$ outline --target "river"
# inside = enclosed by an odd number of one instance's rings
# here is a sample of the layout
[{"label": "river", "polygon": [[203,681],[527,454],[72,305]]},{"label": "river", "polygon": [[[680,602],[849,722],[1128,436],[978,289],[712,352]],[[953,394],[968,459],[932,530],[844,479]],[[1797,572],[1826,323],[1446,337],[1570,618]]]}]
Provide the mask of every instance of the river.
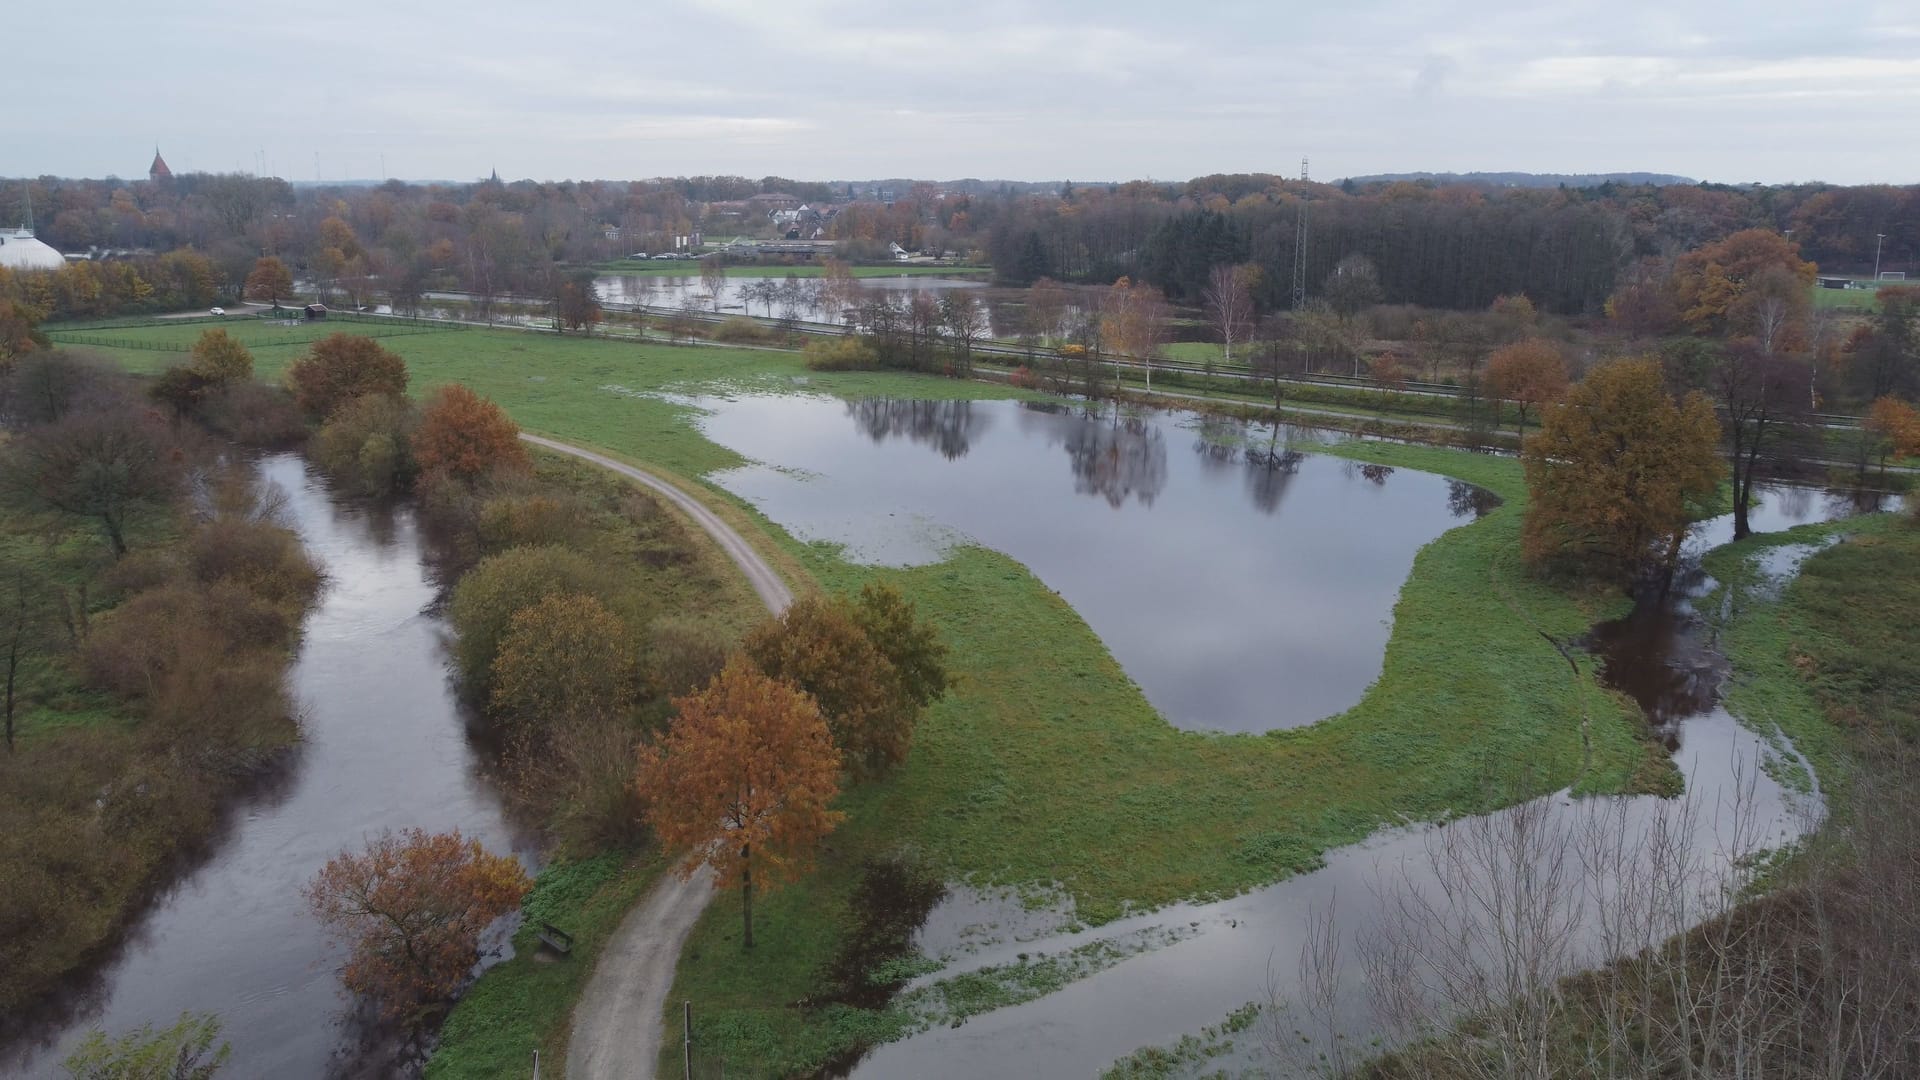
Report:
[{"label": "river", "polygon": [[423,538],[410,509],[338,499],[296,454],[264,457],[260,475],[288,493],[288,518],[329,580],[306,624],[289,680],[304,711],[303,739],[281,778],[240,802],[207,858],[160,895],[107,962],[70,990],[56,1011],[0,1056],[0,1070],[12,1075],[56,1076],[63,1056],[94,1027],[115,1035],[149,1022],[164,1028],[184,1010],[216,1012],[234,1049],[227,1075],[284,1078],[385,1074],[384,1059],[364,1052],[336,972],[343,952],[328,942],[306,907],[300,888],[333,855],[389,828],[458,829],[496,851],[513,851],[532,868],[539,858],[534,836],[514,829],[467,736],[466,721],[446,675],[445,622],[432,610],[438,591]]}]

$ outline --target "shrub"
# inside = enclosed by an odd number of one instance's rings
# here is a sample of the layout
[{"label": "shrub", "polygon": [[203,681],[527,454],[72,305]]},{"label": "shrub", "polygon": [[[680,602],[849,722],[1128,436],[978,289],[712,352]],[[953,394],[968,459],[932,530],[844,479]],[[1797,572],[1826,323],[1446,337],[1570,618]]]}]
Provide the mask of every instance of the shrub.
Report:
[{"label": "shrub", "polygon": [[288,385],[301,409],[313,420],[325,420],[351,402],[371,394],[398,398],[406,393],[408,374],[403,359],[369,338],[337,332],[312,345],[308,353],[295,360],[287,372]]},{"label": "shrub", "polygon": [[712,340],[727,343],[752,343],[765,341],[772,336],[768,329],[750,318],[742,316],[733,316],[726,319],[713,330],[711,336]]},{"label": "shrub", "polygon": [[411,405],[402,398],[370,393],[344,406],[316,432],[309,452],[313,462],[352,492],[380,497],[404,490],[411,484],[417,468],[410,450],[412,434],[419,421]]},{"label": "shrub", "polygon": [[507,494],[485,499],[478,507],[478,531],[483,550],[496,551],[528,545],[578,546],[586,530],[586,509],[575,499],[548,494]]},{"label": "shrub", "polygon": [[202,422],[219,434],[246,446],[282,446],[296,443],[306,435],[305,421],[292,395],[285,389],[250,380],[233,382],[211,390],[202,397],[199,413]]},{"label": "shrub", "polygon": [[235,518],[221,518],[198,526],[188,537],[186,547],[188,566],[195,577],[204,583],[232,582],[270,603],[298,611],[317,594],[322,575],[307,556],[296,535],[289,530],[267,522]]},{"label": "shrub", "polygon": [[850,335],[828,338],[818,338],[808,342],[802,351],[808,369],[822,371],[837,371],[873,369],[879,366],[877,354],[864,339]]},{"label": "shrub", "polygon": [[529,465],[528,454],[518,437],[519,429],[498,405],[455,383],[442,388],[430,400],[412,437],[412,452],[422,470],[438,470],[468,483],[500,470],[525,470]]},{"label": "shrub", "polygon": [[557,728],[579,722],[620,716],[633,704],[635,680],[630,628],[591,595],[556,592],[512,614],[490,669],[489,711],[496,720],[531,733],[541,742]]},{"label": "shrub", "polygon": [[724,667],[733,645],[727,635],[710,623],[686,616],[673,615],[656,619],[649,627],[642,658],[642,676],[647,697],[660,700],[687,695],[707,685]]},{"label": "shrub", "polygon": [[453,651],[456,663],[470,690],[483,698],[490,689],[490,676],[501,644],[516,613],[550,596],[572,593],[600,597],[607,575],[583,555],[554,546],[516,548],[484,559],[455,587],[449,617],[458,637]]}]

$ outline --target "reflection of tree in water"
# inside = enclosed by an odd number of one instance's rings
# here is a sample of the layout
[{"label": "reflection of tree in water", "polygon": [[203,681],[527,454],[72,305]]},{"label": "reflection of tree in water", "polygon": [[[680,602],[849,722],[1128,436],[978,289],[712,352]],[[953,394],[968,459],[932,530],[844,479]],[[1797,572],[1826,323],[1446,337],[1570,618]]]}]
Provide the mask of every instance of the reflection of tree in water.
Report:
[{"label": "reflection of tree in water", "polygon": [[1454,517],[1471,516],[1477,520],[1501,505],[1502,501],[1499,496],[1483,488],[1457,480],[1448,479],[1448,508]]},{"label": "reflection of tree in water", "polygon": [[1082,411],[1066,422],[1064,444],[1072,464],[1076,493],[1100,495],[1118,509],[1130,495],[1144,505],[1151,505],[1166,483],[1167,461],[1164,435],[1156,425],[1139,416],[1122,416],[1117,405],[1110,416],[1095,410]]},{"label": "reflection of tree in water", "polygon": [[905,399],[866,398],[847,404],[846,408],[862,432],[878,443],[894,438],[903,438],[932,447],[950,461],[968,454],[972,439],[987,427],[990,417],[983,411],[976,411],[972,401],[936,401]]},{"label": "reflection of tree in water", "polygon": [[1249,445],[1243,450],[1248,495],[1254,506],[1263,513],[1270,515],[1276,512],[1292,480],[1298,473],[1307,455],[1295,448],[1296,434],[1292,427],[1275,423],[1266,441]]},{"label": "reflection of tree in water", "polygon": [[1240,448],[1246,433],[1245,424],[1238,420],[1212,415],[1202,415],[1198,420],[1193,448],[1199,457],[1205,471],[1212,473],[1227,469],[1240,455]]}]

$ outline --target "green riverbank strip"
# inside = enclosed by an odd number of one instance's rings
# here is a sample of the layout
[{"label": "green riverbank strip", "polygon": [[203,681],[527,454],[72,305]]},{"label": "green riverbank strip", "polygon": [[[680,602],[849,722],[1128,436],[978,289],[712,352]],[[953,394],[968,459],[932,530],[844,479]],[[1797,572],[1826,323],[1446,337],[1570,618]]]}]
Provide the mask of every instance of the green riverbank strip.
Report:
[{"label": "green riverbank strip", "polygon": [[[691,407],[650,395],[731,390],[945,398],[1015,396],[1006,388],[893,373],[809,374],[794,354],[645,344],[478,330],[391,338],[383,343],[408,359],[416,393],[457,380],[501,402],[526,429],[607,450],[678,476],[737,519],[758,523],[782,568],[836,590],[884,579],[900,587],[943,632],[952,648],[956,690],[930,714],[904,767],[842,799],[850,817],[821,854],[819,872],[756,903],[759,944],[749,957],[738,947],[738,896],[718,895],[685,949],[672,1001],[693,1000],[700,1050],[741,1076],[801,1073],[894,1027],[884,1010],[795,1007],[817,992],[820,973],[839,948],[847,895],[867,857],[904,848],[979,883],[1059,882],[1087,924],[1181,899],[1225,896],[1317,866],[1324,850],[1360,840],[1382,824],[1477,811],[1569,784],[1594,792],[1671,783],[1664,757],[1638,738],[1639,717],[1627,702],[1598,688],[1584,659],[1578,678],[1541,633],[1568,640],[1625,605],[1610,594],[1567,594],[1521,575],[1517,540],[1525,493],[1517,462],[1451,451],[1370,443],[1341,444],[1327,452],[1455,476],[1499,493],[1507,502],[1481,520],[1449,531],[1421,551],[1400,596],[1380,678],[1356,707],[1311,727],[1251,737],[1175,731],[1154,711],[1078,614],[1017,562],[990,550],[963,546],[942,563],[898,571],[851,565],[829,546],[800,542],[701,477],[743,461],[700,435]],[[269,375],[301,350],[287,345],[258,351],[258,368]],[[167,355],[129,350],[114,354],[145,371],[164,366]],[[499,1075],[529,1075],[504,1060]]]}]

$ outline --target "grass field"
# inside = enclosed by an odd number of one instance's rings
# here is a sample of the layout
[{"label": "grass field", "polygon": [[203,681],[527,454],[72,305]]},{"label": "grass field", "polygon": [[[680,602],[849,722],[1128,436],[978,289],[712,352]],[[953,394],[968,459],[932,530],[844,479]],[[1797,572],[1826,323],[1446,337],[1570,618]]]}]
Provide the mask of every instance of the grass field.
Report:
[{"label": "grass field", "polygon": [[429,333],[459,332],[460,327],[442,323],[419,323],[385,317],[336,316],[320,321],[286,321],[240,316],[128,322],[73,328],[52,327],[48,335],[56,345],[90,348],[118,348],[144,351],[187,352],[204,331],[218,327],[250,349],[305,346],[337,332],[383,338]]},{"label": "grass field", "polygon": [[[1176,732],[1156,714],[1078,614],[1016,562],[989,550],[965,547],[940,564],[894,572],[848,564],[829,547],[800,543],[700,477],[740,460],[700,435],[687,406],[649,395],[655,391],[723,388],[937,397],[1010,395],[1007,388],[890,373],[808,374],[793,354],[625,343],[477,330],[396,338],[386,344],[409,360],[416,392],[457,379],[500,401],[526,428],[610,451],[682,479],[734,521],[749,524],[796,585],[846,589],[877,578],[896,583],[941,629],[952,647],[956,689],[927,719],[903,768],[844,797],[849,819],[823,853],[820,873],[756,903],[760,942],[750,959],[737,948],[737,897],[719,896],[685,951],[673,1000],[696,1000],[704,1040],[739,1076],[803,1071],[888,1027],[885,1011],[793,1008],[815,991],[821,969],[837,948],[854,871],[868,856],[908,848],[953,876],[1013,884],[1058,882],[1086,922],[1106,921],[1130,906],[1228,894],[1314,866],[1325,848],[1357,840],[1387,821],[1470,811],[1569,783],[1592,791],[1670,783],[1664,757],[1637,738],[1638,715],[1584,672],[1576,679],[1540,632],[1568,638],[1623,606],[1617,596],[1564,594],[1520,575],[1516,542],[1525,493],[1514,461],[1425,448],[1353,443],[1333,452],[1454,475],[1502,494],[1504,507],[1427,545],[1402,591],[1381,678],[1354,709],[1312,727],[1257,737]],[[300,350],[273,344],[257,351],[258,368],[269,376]],[[145,371],[165,365],[164,354],[126,349],[113,354]]]},{"label": "grass field", "polygon": [[1876,308],[1876,290],[1868,289],[1832,289],[1815,287],[1812,292],[1814,306],[1821,308],[1870,312]]},{"label": "grass field", "polygon": [[[905,263],[901,264],[855,265],[849,268],[852,276],[859,279],[910,276],[960,277],[991,274],[990,267],[935,265]],[[592,266],[599,272],[616,275],[698,277],[700,273],[699,260],[652,261],[628,260],[610,260]],[[790,274],[804,279],[824,275],[824,266],[809,263],[788,266],[775,264],[730,264],[725,269],[728,277],[784,277]]]}]

